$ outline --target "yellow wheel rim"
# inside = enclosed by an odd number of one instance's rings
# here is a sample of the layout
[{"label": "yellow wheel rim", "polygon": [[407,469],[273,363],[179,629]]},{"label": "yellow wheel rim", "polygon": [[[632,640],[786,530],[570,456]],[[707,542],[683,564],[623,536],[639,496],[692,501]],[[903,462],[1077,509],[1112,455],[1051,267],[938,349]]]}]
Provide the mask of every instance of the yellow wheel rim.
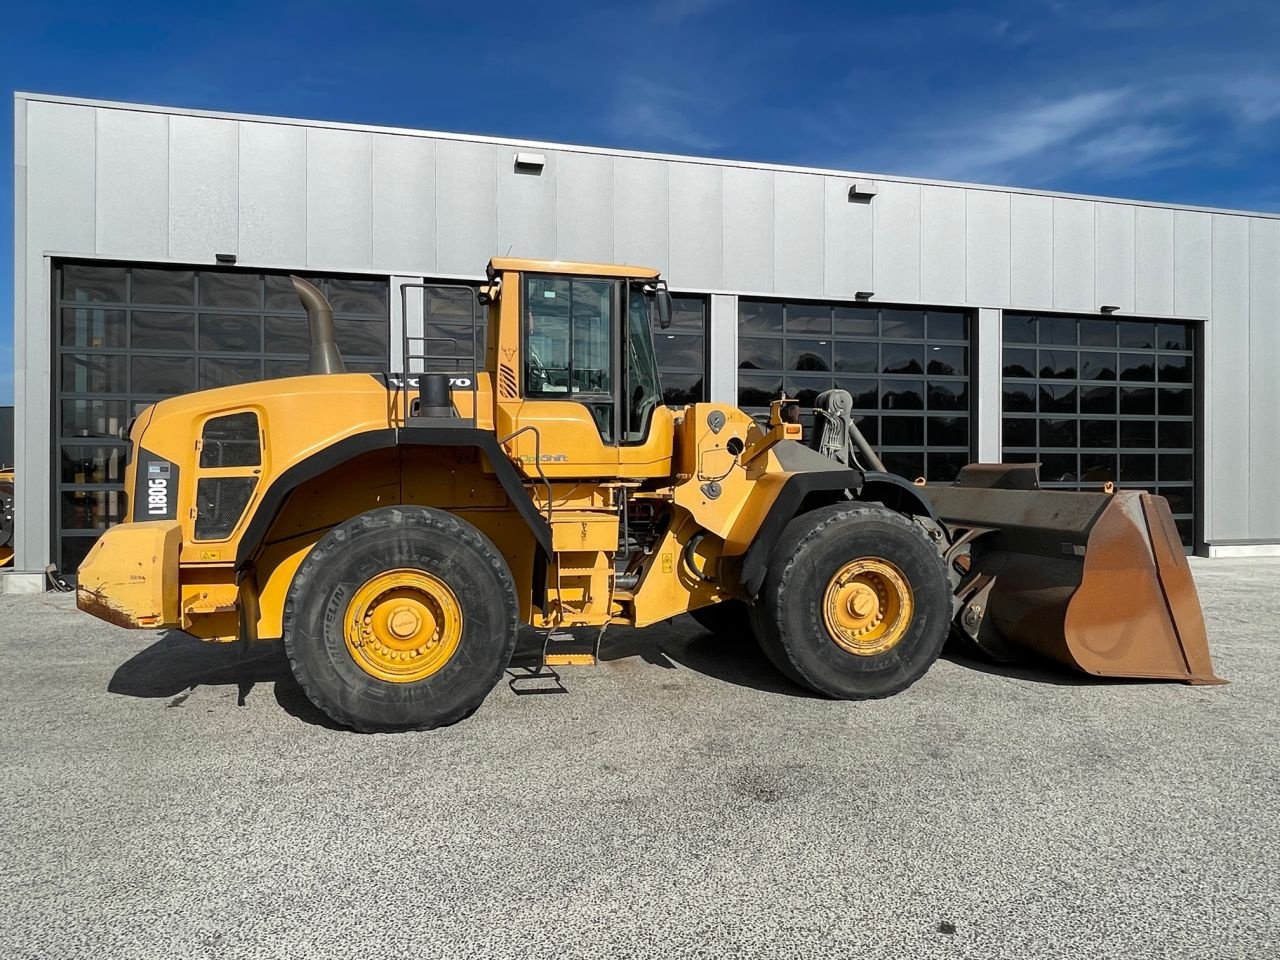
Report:
[{"label": "yellow wheel rim", "polygon": [[347,649],[357,665],[369,675],[388,682],[411,683],[433,675],[447,663],[457,650],[462,636],[463,617],[460,605],[453,591],[440,579],[425,571],[413,569],[394,569],[376,575],[359,588],[349,603],[344,621],[344,637]]},{"label": "yellow wheel rim", "polygon": [[847,563],[837,571],[828,584],[823,601],[823,616],[826,627],[833,641],[848,653],[860,656],[873,656],[886,652],[898,644],[910,626],[914,606],[912,592],[904,575],[895,565],[882,559],[860,558]]}]

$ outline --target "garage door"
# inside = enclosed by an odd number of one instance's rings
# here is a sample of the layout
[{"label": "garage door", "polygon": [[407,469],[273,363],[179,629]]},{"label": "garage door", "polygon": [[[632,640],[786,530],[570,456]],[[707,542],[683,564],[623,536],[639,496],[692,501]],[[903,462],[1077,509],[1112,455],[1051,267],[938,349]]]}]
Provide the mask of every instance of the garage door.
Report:
[{"label": "garage door", "polygon": [[887,469],[911,480],[921,476],[937,482],[953,480],[961,467],[970,461],[969,315],[956,309],[896,308],[808,302],[779,302],[743,298],[739,302],[738,383],[739,406],[758,417],[767,417],[769,403],[784,391],[808,410],[820,392],[835,387],[850,391],[861,431],[879,451]]},{"label": "garage door", "polygon": [[[118,433],[139,410],[155,400],[199,389],[305,373],[310,340],[305,315],[286,274],[93,263],[62,263],[57,269],[54,326],[57,348],[54,418],[57,441],[54,476],[55,561],[61,570],[72,574],[102,531],[124,517],[123,475],[127,446]],[[350,370],[385,370],[388,357],[388,282],[377,279],[308,276],[325,292],[334,307],[338,342]]]},{"label": "garage door", "polygon": [[1167,497],[1185,546],[1194,547],[1197,528],[1196,503],[1197,420],[1195,326],[1187,323],[1074,316],[1005,313],[1003,324],[1003,457],[1008,462],[1040,462],[1042,486],[1072,489],[1099,489],[1109,480],[1119,487],[1151,490]]}]

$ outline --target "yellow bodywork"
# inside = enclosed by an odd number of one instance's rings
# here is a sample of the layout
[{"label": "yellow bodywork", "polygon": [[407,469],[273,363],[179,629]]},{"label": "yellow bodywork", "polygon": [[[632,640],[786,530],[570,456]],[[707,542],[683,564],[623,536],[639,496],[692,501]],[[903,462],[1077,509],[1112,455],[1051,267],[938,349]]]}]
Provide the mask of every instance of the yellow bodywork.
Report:
[{"label": "yellow bodywork", "polygon": [[[729,404],[698,403],[681,410],[656,406],[642,443],[608,444],[583,403],[523,397],[519,300],[521,274],[539,272],[648,281],[658,274],[649,268],[495,258],[490,265],[490,310],[483,368],[470,386],[454,386],[450,396],[459,418],[491,440],[486,448],[436,437],[429,443],[407,443],[415,423],[412,391],[398,379],[363,373],[298,377],[215,389],[165,400],[143,412],[131,431],[135,454],[126,478],[126,495],[135,519],[107,530],[78,571],[81,608],[127,626],[176,627],[211,641],[281,637],[285,602],[296,572],[313,546],[335,526],[369,510],[400,504],[426,505],[453,513],[481,530],[503,554],[514,577],[522,620],[539,628],[626,624],[641,626],[735,596],[733,578],[717,576],[722,561],[743,556],[788,477],[775,454],[777,443],[794,441],[800,427],[778,423],[766,429]],[[249,466],[202,466],[205,428],[213,420],[246,412],[257,417],[260,462]],[[616,566],[622,512],[638,501],[648,501],[665,520],[651,550],[634,564],[622,586]],[[239,518],[218,538],[197,537],[198,489],[220,481],[235,481],[251,489]],[[176,503],[170,520],[138,523],[143,488],[138,465],[142,455],[173,464]],[[424,609],[446,617],[448,602],[409,597],[397,623],[422,622],[399,644],[428,666],[427,639]],[[516,507],[526,497],[546,524],[551,551],[544,557],[529,519]],[[387,654],[373,654],[373,668],[395,673]],[[520,487],[513,493],[499,475],[513,468]],[[290,489],[283,501],[271,500],[271,490]]]}]

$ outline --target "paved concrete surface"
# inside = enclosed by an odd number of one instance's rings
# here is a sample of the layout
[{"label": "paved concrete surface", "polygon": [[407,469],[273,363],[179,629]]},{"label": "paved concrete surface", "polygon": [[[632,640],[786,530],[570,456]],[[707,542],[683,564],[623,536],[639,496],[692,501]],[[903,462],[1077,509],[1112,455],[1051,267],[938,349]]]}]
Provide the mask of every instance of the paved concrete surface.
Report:
[{"label": "paved concrete surface", "polygon": [[234,649],[203,646],[181,635],[129,633],[79,615],[67,596],[9,597],[0,602],[0,810],[0,957],[685,957],[1274,957],[1280,954],[1279,561],[1197,562],[1218,670],[1234,682],[1224,687],[1095,682],[1036,671],[1000,672],[946,659],[904,696],[871,704],[833,703],[808,697],[776,677],[752,647],[709,636],[685,618],[657,631],[611,634],[608,665],[567,673],[567,695],[519,696],[500,686],[476,715],[448,730],[403,736],[361,736],[329,728],[304,699],[274,648],[241,665]]}]

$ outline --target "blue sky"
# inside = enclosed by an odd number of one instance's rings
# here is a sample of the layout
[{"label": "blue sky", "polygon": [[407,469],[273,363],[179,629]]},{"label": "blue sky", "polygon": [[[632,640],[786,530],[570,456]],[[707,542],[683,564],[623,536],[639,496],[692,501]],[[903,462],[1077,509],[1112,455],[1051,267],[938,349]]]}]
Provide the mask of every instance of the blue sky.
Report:
[{"label": "blue sky", "polygon": [[[982,182],[1260,210],[1280,210],[1280,0],[1105,2],[1101,0],[1012,0],[991,3],[685,0],[511,3],[360,2],[70,3],[49,0],[10,7],[0,48],[0,68],[10,89],[200,108],[448,130]],[[0,403],[11,397],[12,197],[5,189],[0,246]],[[2,150],[12,156],[12,122],[4,123]]]}]

